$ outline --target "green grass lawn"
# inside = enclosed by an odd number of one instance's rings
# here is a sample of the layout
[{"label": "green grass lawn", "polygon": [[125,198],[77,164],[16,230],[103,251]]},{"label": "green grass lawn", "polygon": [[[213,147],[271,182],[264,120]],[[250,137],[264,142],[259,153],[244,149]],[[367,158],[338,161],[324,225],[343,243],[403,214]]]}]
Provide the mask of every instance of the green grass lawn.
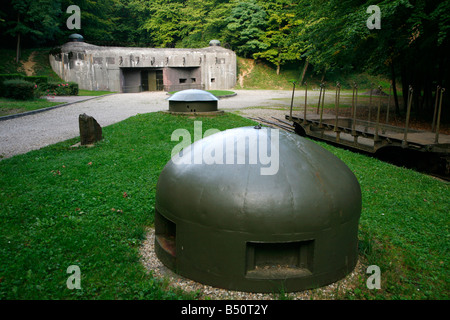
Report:
[{"label": "green grass lawn", "polygon": [[80,88],[78,95],[79,96],[98,96],[115,93],[117,92],[105,91],[99,91],[81,90]]},{"label": "green grass lawn", "polygon": [[[146,228],[153,225],[156,182],[162,169],[170,158],[171,150],[179,142],[169,139],[174,129],[187,128],[193,136],[194,121],[203,120],[203,132],[213,127],[220,130],[255,124],[250,120],[231,114],[210,118],[197,118],[169,115],[161,112],[139,115],[103,128],[104,140],[92,148],[71,148],[80,138],[72,139],[22,155],[0,161],[0,300],[17,299],[190,299],[196,296],[170,289],[161,281],[148,274],[140,262],[139,247],[145,237]],[[448,299],[449,227],[450,196],[449,184],[425,175],[401,168],[358,154],[319,143],[343,160],[355,174],[361,184],[363,204],[359,235],[360,241],[360,259],[365,266],[378,265],[381,269],[381,290],[366,288],[367,275],[361,275],[359,282],[340,295],[341,299]],[[66,271],[70,265],[79,265],[81,273],[81,290],[70,290],[65,286],[69,275]]]},{"label": "green grass lawn", "polygon": [[46,108],[58,105],[65,102],[56,102],[48,101],[45,99],[36,99],[28,101],[23,101],[5,98],[0,98],[0,116],[3,116],[15,114]]},{"label": "green grass lawn", "polygon": [[[17,100],[5,98],[0,98],[0,116],[12,115],[34,110],[42,109],[66,103],[67,102],[57,102],[49,101],[43,98],[30,100]],[[103,91],[99,91],[79,90],[79,96],[99,96],[113,93],[115,92]]]}]

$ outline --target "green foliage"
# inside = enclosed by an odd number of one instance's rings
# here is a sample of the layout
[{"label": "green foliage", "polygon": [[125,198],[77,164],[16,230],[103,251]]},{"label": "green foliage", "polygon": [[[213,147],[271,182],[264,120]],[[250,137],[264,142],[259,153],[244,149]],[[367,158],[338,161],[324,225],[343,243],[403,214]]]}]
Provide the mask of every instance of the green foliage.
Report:
[{"label": "green foliage", "polygon": [[4,89],[3,97],[10,98],[18,100],[29,100],[34,98],[34,91],[35,85],[29,81],[18,79],[8,80],[3,81],[3,91]]},{"label": "green foliage", "polygon": [[[19,100],[3,98],[0,98],[0,116],[4,116],[22,113],[35,110],[42,109],[55,106],[65,102],[59,102],[47,101],[47,99],[43,99],[37,98],[30,100]],[[1,159],[1,154],[0,157]]]},{"label": "green foliage", "polygon": [[[21,74],[0,74],[0,96],[4,97],[8,97],[16,99],[26,100],[30,99],[29,94],[25,94],[25,98],[16,98],[21,95],[22,89],[24,93],[28,89],[25,89],[27,86],[22,85],[22,81],[29,82],[33,87],[35,97],[43,93],[42,90],[47,87],[48,79],[46,76],[25,76]],[[5,80],[21,80],[21,82],[17,82],[16,84],[12,84],[9,82],[5,86]],[[10,88],[16,85],[19,87],[15,89]]]},{"label": "green foliage", "polygon": [[6,90],[5,88],[4,81],[9,80],[19,79],[23,79],[24,76],[22,74],[14,73],[12,74],[0,74],[0,97],[4,97],[6,93],[5,90]]},{"label": "green foliage", "polygon": [[[61,0],[61,9],[63,13],[59,21],[60,27],[64,32],[65,40],[67,40],[67,36],[73,33],[82,33],[91,42],[99,45],[114,41],[115,36],[114,32],[115,28],[115,21],[117,18],[114,11],[116,2],[115,0]],[[66,13],[66,9],[71,5],[77,5],[80,7],[81,19],[81,30],[68,30],[66,26],[66,21],[72,13]]]},{"label": "green foliage", "polygon": [[4,91],[4,97],[10,98],[18,100],[29,100],[34,98],[35,91],[35,84],[31,82],[24,80],[18,79],[13,80],[7,80],[3,81]]},{"label": "green foliage", "polygon": [[[232,49],[241,57],[266,61],[276,67],[278,76],[283,65],[308,61],[308,68],[327,81],[338,76],[360,73],[389,76],[393,82],[401,83],[402,95],[394,92],[394,96],[402,96],[406,100],[409,85],[414,87],[413,111],[432,111],[436,86],[447,87],[450,81],[450,64],[447,56],[450,51],[450,20],[448,16],[450,1],[400,0],[365,1],[355,0],[276,0],[272,1],[254,0],[153,0],[59,0],[55,1],[7,0],[6,6],[0,10],[1,39],[11,47],[25,42],[28,46],[46,44],[56,45],[67,41],[67,36],[74,32],[81,33],[89,43],[103,45],[139,46],[152,47],[206,47],[211,39],[220,40],[224,47]],[[81,30],[68,30],[65,23],[69,15],[65,11],[70,4],[80,5],[82,23]],[[370,16],[367,10],[370,5],[377,5],[381,11],[381,29],[368,29],[366,23]],[[450,115],[448,99],[443,110],[443,119]],[[13,72],[9,62],[0,69],[2,73]],[[395,102],[397,111],[399,103],[396,98]]]},{"label": "green foliage", "polygon": [[184,15],[184,20],[182,21],[183,27],[189,30],[181,40],[177,42],[177,47],[182,47],[187,48],[191,47],[195,48],[200,47],[206,47],[211,39],[217,39],[225,43],[225,36],[223,31],[226,27],[227,23],[225,18],[229,16],[233,4],[228,1],[212,0],[203,1],[201,0],[189,0],[185,9],[188,13]]},{"label": "green foliage", "polygon": [[321,142],[320,144],[343,160],[355,174],[361,186],[363,205],[359,230],[361,262],[366,266],[377,265],[381,270],[381,290],[368,290],[364,282],[358,290],[347,292],[348,297],[363,299],[448,299],[448,278],[448,231],[449,219],[448,215],[450,200],[449,184],[425,175],[403,168],[396,167],[381,161],[345,150],[335,148]]},{"label": "green foliage", "polygon": [[78,95],[81,96],[97,96],[111,94],[115,93],[116,92],[106,91],[102,91],[98,90],[98,91],[85,90],[79,89],[78,91]]},{"label": "green foliage", "polygon": [[78,95],[79,89],[79,87],[77,83],[73,82],[50,82],[43,86],[43,93],[49,96],[63,96],[74,95]]},{"label": "green foliage", "polygon": [[158,3],[153,3],[154,7],[149,8],[149,14],[151,17],[143,26],[150,35],[154,38],[152,39],[156,46],[163,47],[174,47],[177,40],[179,40],[184,32],[181,25],[183,4],[178,1],[162,3],[163,1],[155,1]]},{"label": "green foliage", "polygon": [[[177,128],[187,128],[193,136],[195,118],[173,116],[162,113],[152,113],[135,116],[126,121],[102,128],[104,139],[93,148],[71,148],[80,138],[74,139],[9,159],[3,159],[0,163],[0,291],[0,300],[29,299],[101,299],[153,300],[172,299],[193,299],[194,296],[167,288],[162,281],[147,273],[140,259],[139,249],[143,242],[147,227],[153,226],[156,182],[161,171],[171,156],[171,149],[179,142],[171,140],[171,133]],[[204,131],[211,128],[222,130],[253,124],[250,120],[229,114],[209,119],[202,118]],[[81,290],[70,290],[65,286],[69,274],[65,272],[70,265],[79,265],[81,273]]]},{"label": "green foliage", "polygon": [[292,90],[292,83],[291,79],[297,79],[301,70],[301,65],[298,63],[288,63],[282,67],[282,71],[278,76],[276,71],[271,64],[261,59],[256,60],[250,59],[238,58],[237,61],[239,72],[247,74],[241,81],[239,79],[235,89],[255,89],[278,90]]},{"label": "green foliage", "polygon": [[224,33],[227,41],[236,52],[239,55],[243,57],[250,57],[261,50],[267,49],[268,45],[261,41],[260,38],[264,33],[263,31],[267,24],[266,19],[267,15],[263,8],[256,3],[256,1],[250,1],[246,2],[240,2],[232,9],[229,17],[225,20],[227,23],[226,29]]},{"label": "green foliage", "polygon": [[23,79],[24,77],[24,75],[17,73],[14,73],[10,74],[0,74],[0,81],[16,79]]},{"label": "green foliage", "polygon": [[[119,123],[103,128],[104,140],[92,148],[71,148],[79,139],[73,139],[0,161],[0,296],[1,300],[28,299],[193,299],[196,297],[164,287],[164,283],[146,272],[140,260],[139,249],[145,237],[146,228],[153,225],[156,183],[160,173],[171,156],[171,149],[179,142],[169,139],[174,129],[185,128],[193,135],[195,118],[156,113],[137,115]],[[321,142],[319,144],[340,158],[352,171],[360,183],[362,194],[362,212],[359,231],[359,242],[361,273],[356,275],[362,280],[340,289],[337,299],[448,299],[448,267],[449,261],[448,231],[450,195],[449,184],[425,175],[385,163],[364,155],[337,148]],[[251,125],[255,122],[230,114],[218,117],[201,119],[203,131],[213,128],[221,130]],[[381,267],[381,290],[369,290],[366,286],[366,267],[373,264]],[[81,290],[68,290],[66,268],[71,265],[79,265],[81,272]],[[321,294],[312,289],[308,294],[319,299]],[[289,295],[281,291],[278,299],[289,299]]]},{"label": "green foliage", "polygon": [[23,36],[27,36],[34,41],[41,43],[53,38],[61,32],[58,24],[58,20],[61,13],[61,0],[42,0],[38,1],[28,0],[7,0],[9,7],[6,12],[8,15],[5,25],[7,26],[5,33],[15,37],[19,35]]},{"label": "green foliage", "polygon": [[[34,62],[33,69],[33,76],[47,77],[47,82],[50,81],[57,82],[62,80],[53,70],[50,65],[49,60],[49,52],[52,50],[48,48],[34,48],[30,49],[23,50],[23,57],[33,55],[32,61]],[[19,70],[23,70],[22,69],[19,65]]]},{"label": "green foliage", "polygon": [[20,58],[23,42],[32,42],[36,45],[41,45],[56,38],[61,34],[61,30],[59,26],[59,21],[61,14],[61,0],[42,0],[38,1],[30,0],[7,0],[4,4],[5,21],[0,21],[2,31],[0,35],[8,40],[14,39],[16,46],[16,63]]},{"label": "green foliage", "polygon": [[298,23],[295,18],[295,3],[291,0],[278,0],[276,1],[266,2],[263,4],[268,15],[267,24],[264,34],[261,35],[260,39],[265,45],[265,51],[256,52],[253,56],[255,58],[264,59],[272,63],[277,66],[277,74],[279,74],[280,66],[289,61],[300,60],[302,51],[299,45],[296,41],[293,41],[291,34],[292,30]]},{"label": "green foliage", "polygon": [[0,48],[0,74],[11,74],[20,73],[24,75],[26,73],[22,72],[19,68],[20,66],[16,63],[15,59],[16,57],[15,50],[2,48],[1,50]]},{"label": "green foliage", "polygon": [[48,78],[45,76],[27,76],[22,78],[25,80],[31,82],[38,85],[44,85],[48,83]]},{"label": "green foliage", "polygon": [[[424,109],[430,111],[434,107],[433,93],[437,84],[448,87],[450,66],[447,57],[450,46],[449,32],[450,24],[448,17],[450,6],[448,1],[400,0],[375,2],[371,1],[363,2],[355,0],[317,1],[300,1],[296,9],[296,17],[301,23],[293,31],[296,35],[297,40],[302,46],[303,52],[318,73],[324,74],[329,72],[348,73],[369,72],[373,74],[389,75],[392,81],[401,80],[404,100],[410,84],[414,89],[414,97],[413,108],[417,110]],[[370,15],[367,11],[370,4],[378,5],[381,13],[381,29],[369,29],[365,24]]]}]

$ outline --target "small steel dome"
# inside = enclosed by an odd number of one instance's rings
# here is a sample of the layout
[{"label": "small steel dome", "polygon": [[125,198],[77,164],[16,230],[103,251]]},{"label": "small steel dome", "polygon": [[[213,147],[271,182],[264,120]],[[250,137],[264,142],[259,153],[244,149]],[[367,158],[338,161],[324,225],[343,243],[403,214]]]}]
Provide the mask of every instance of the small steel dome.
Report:
[{"label": "small steel dome", "polygon": [[183,101],[187,102],[202,101],[218,101],[219,99],[211,93],[204,90],[194,89],[189,89],[185,90],[179,91],[175,93],[170,97],[166,100],[171,101]]},{"label": "small steel dome", "polygon": [[353,270],[357,261],[358,226],[361,210],[361,192],[358,181],[351,171],[342,161],[320,146],[300,136],[275,129],[244,127],[219,132],[196,142],[172,158],[161,172],[157,185],[155,211],[155,248],[158,258],[167,266],[181,275],[205,284],[235,290],[256,292],[295,291],[326,285],[342,278]]},{"label": "small steel dome", "polygon": [[218,40],[212,40],[209,42],[209,46],[220,46],[221,44],[222,43]]},{"label": "small steel dome", "polygon": [[211,93],[204,90],[194,89],[188,89],[186,90],[178,91],[168,98],[169,104],[169,111],[176,113],[203,113],[218,112],[218,103],[219,99]]},{"label": "small steel dome", "polygon": [[69,40],[73,42],[84,42],[84,39],[82,35],[78,34],[72,34],[69,36]]}]

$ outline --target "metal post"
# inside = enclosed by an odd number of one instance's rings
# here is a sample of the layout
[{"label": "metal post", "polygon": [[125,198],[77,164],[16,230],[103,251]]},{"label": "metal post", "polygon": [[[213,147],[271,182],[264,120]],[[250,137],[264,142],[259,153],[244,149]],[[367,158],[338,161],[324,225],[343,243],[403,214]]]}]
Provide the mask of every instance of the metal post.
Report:
[{"label": "metal post", "polygon": [[445,92],[445,88],[442,88],[440,91],[440,95],[439,108],[437,116],[436,133],[435,139],[435,143],[437,144],[439,139],[439,134],[440,120],[442,108],[443,93]]},{"label": "metal post", "polygon": [[319,96],[317,109],[316,113],[319,114],[319,110],[320,106],[322,93],[323,83],[321,83],[320,86],[320,91]]},{"label": "metal post", "polygon": [[[377,118],[376,125],[375,136],[374,141],[379,141],[379,134],[378,136],[379,128],[380,113],[381,109],[381,101],[382,97],[381,94],[380,94],[378,103]],[[382,88],[383,87],[379,86],[380,93],[381,93]]]},{"label": "metal post", "polygon": [[408,128],[409,124],[411,107],[412,102],[413,90],[412,86],[411,85],[409,86],[408,99],[407,112],[406,119],[404,135],[404,139],[402,143],[403,148],[404,147],[407,147],[408,144],[407,139]]},{"label": "metal post", "polygon": [[386,120],[386,124],[388,124],[389,120],[389,113],[390,109],[391,97],[392,88],[392,84],[390,85],[389,94],[387,107]]},{"label": "metal post", "polygon": [[356,126],[356,118],[357,100],[357,96],[358,88],[356,83],[354,83],[353,90],[352,109],[353,114],[352,127],[352,135],[354,136],[355,142],[356,143],[357,143]]},{"label": "metal post", "polygon": [[336,96],[335,105],[336,119],[335,123],[334,132],[336,132],[336,142],[340,143],[340,131],[338,127],[339,108],[340,100],[340,83],[338,82],[336,86]]},{"label": "metal post", "polygon": [[291,101],[290,110],[290,116],[289,120],[293,121],[292,120],[292,116],[293,104],[294,99],[295,87],[295,80],[293,83],[293,88]]},{"label": "metal post", "polygon": [[321,128],[323,127],[322,123],[323,115],[324,104],[325,90],[325,84],[323,85],[322,100],[320,115],[319,126]]},{"label": "metal post", "polygon": [[340,83],[338,82],[336,86],[336,90],[335,105],[335,110],[336,114],[335,125],[334,131],[337,132],[338,130],[338,122],[339,112],[340,94]]},{"label": "metal post", "polygon": [[307,110],[307,94],[308,88],[306,80],[305,83],[305,99],[304,114],[303,123],[306,124]]},{"label": "metal post", "polygon": [[365,132],[369,131],[368,130],[369,124],[371,120],[371,116],[372,102],[373,86],[374,85],[372,82],[370,92],[369,106],[368,113],[368,123],[365,129]]},{"label": "metal post", "polygon": [[436,120],[437,111],[438,107],[439,93],[441,89],[439,85],[438,84],[436,91],[435,106],[433,115],[432,126],[432,132],[435,132]]}]

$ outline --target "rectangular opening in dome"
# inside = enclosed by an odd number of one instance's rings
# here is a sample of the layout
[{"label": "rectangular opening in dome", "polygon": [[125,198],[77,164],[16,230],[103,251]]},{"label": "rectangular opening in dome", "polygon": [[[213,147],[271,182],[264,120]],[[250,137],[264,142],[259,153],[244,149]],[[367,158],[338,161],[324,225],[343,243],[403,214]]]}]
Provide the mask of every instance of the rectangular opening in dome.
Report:
[{"label": "rectangular opening in dome", "polygon": [[156,240],[162,249],[174,257],[176,256],[176,224],[166,218],[162,215],[155,209],[155,236]]},{"label": "rectangular opening in dome", "polygon": [[312,274],[314,251],[314,240],[307,240],[305,241],[279,242],[247,242],[246,255],[246,277],[257,279],[281,279],[307,276]]}]

